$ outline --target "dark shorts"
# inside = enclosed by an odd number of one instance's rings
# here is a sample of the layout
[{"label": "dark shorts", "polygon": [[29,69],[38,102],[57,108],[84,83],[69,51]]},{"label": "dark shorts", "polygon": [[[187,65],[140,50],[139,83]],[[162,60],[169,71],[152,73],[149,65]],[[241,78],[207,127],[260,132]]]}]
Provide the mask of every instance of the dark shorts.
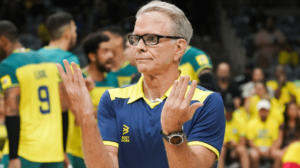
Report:
[{"label": "dark shorts", "polygon": [[68,153],[68,157],[73,168],[86,168],[84,161],[82,158],[74,156]]},{"label": "dark shorts", "polygon": [[[21,167],[24,168],[64,168],[63,163],[64,162],[56,162],[46,163],[32,162],[25,159],[21,157],[19,157],[21,162]],[[8,168],[9,160],[9,156],[7,155],[3,155],[3,157],[0,164],[0,168]]]}]

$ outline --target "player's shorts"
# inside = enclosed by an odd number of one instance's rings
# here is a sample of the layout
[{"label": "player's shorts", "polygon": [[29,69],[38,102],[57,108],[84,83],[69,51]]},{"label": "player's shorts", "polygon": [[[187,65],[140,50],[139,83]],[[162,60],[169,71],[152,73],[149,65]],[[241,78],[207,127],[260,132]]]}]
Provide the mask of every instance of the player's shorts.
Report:
[{"label": "player's shorts", "polygon": [[[63,162],[58,162],[46,163],[32,162],[25,159],[21,157],[19,157],[21,162],[21,167],[24,168],[64,168]],[[0,164],[0,168],[8,168],[9,160],[9,156],[7,155],[3,155],[3,157]]]},{"label": "player's shorts", "polygon": [[68,157],[73,168],[86,168],[86,166],[84,161],[85,160],[79,157],[77,157],[73,155],[68,153]]}]

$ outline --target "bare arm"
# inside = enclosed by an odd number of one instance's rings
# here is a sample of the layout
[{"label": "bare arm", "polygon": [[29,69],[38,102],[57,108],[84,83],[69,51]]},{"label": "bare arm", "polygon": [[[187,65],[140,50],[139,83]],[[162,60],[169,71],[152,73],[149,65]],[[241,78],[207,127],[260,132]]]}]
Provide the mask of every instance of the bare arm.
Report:
[{"label": "bare arm", "polygon": [[[8,88],[4,93],[5,109],[5,115],[9,117],[18,117],[19,115],[20,94],[20,88],[18,87]],[[19,168],[21,167],[21,163],[19,158],[14,158],[9,160],[9,168]],[[12,130],[8,127],[8,123],[10,125],[7,120],[6,126],[7,124],[8,134],[9,136],[13,134],[20,134],[14,130],[9,132],[9,130]],[[13,144],[9,143],[11,144],[9,145],[15,145]],[[17,154],[17,151],[14,152]],[[10,153],[14,153],[12,152],[10,151]],[[11,151],[11,148],[10,149]]]},{"label": "bare arm", "polygon": [[5,108],[5,115],[8,116],[19,116],[19,112],[20,96],[20,88],[18,87],[14,87],[6,90],[4,94]]},{"label": "bare arm", "polygon": [[244,146],[246,146],[246,140],[247,142],[246,137],[242,136],[243,137],[240,137],[239,141],[239,145]]},{"label": "bare arm", "polygon": [[195,146],[188,146],[186,142],[178,146],[175,146],[170,144],[164,140],[164,142],[168,158],[168,160],[170,168],[175,168],[179,167],[186,168],[200,168],[198,167],[204,168],[208,168],[212,166],[216,158],[216,154],[210,150],[205,147],[199,145]]},{"label": "bare arm", "polygon": [[93,105],[87,88],[80,69],[72,61],[72,65],[74,72],[74,76],[71,70],[68,62],[64,59],[64,64],[66,68],[66,74],[61,65],[57,64],[57,65],[65,86],[69,103],[72,108],[74,115],[78,118],[82,133],[83,150],[87,167],[92,168],[99,168],[97,167],[106,168],[117,168],[118,164],[117,153],[115,148],[115,150],[109,147],[104,146],[102,138],[98,129],[97,124],[94,118]]},{"label": "bare arm", "polygon": [[281,143],[282,145],[283,137],[283,132],[280,128],[279,133],[279,135],[277,139],[275,141],[272,146],[272,149],[280,149]]}]

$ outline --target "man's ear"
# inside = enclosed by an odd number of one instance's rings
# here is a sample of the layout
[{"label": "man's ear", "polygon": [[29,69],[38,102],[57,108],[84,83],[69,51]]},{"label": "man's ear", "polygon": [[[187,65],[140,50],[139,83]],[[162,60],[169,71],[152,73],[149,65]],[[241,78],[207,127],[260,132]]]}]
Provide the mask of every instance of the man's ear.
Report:
[{"label": "man's ear", "polygon": [[9,41],[8,40],[3,34],[1,37],[0,35],[0,45],[3,46],[4,49],[8,44]]},{"label": "man's ear", "polygon": [[184,54],[187,46],[187,42],[183,39],[179,39],[175,41],[177,42],[175,44],[174,48],[175,46],[174,51],[175,49],[174,56],[174,61],[178,62],[180,59]]},{"label": "man's ear", "polygon": [[71,29],[69,27],[65,29],[62,35],[63,38],[65,39],[69,39],[71,34]]},{"label": "man's ear", "polygon": [[96,60],[96,54],[94,53],[90,53],[89,52],[88,57],[91,61],[91,62],[95,62]]}]

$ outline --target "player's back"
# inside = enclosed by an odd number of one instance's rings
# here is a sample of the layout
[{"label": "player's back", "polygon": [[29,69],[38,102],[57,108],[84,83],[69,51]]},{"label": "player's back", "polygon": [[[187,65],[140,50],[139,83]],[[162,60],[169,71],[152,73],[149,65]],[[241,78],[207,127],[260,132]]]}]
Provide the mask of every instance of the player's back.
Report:
[{"label": "player's back", "polygon": [[74,62],[78,65],[79,65],[79,60],[75,55],[68,51],[65,51],[57,47],[50,47],[46,46],[37,51],[40,54],[46,57],[52,62],[58,63],[62,65],[63,67],[63,60],[66,59],[69,63]]},{"label": "player's back", "polygon": [[58,75],[58,71],[54,63],[52,63],[45,57],[33,51],[27,51],[25,52],[13,53],[0,64],[0,70],[1,82],[3,91],[12,87],[20,86],[20,103],[19,107],[20,121],[20,137],[18,155],[26,159],[35,162],[59,162],[63,161],[62,127],[61,111],[60,106],[58,84],[59,79]]}]

